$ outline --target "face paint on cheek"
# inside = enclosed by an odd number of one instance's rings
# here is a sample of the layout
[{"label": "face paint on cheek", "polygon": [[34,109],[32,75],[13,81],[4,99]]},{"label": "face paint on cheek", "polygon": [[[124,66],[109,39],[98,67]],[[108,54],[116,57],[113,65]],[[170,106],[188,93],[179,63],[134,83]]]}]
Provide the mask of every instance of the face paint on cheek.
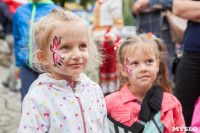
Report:
[{"label": "face paint on cheek", "polygon": [[63,63],[63,59],[64,61],[65,57],[63,57],[56,51],[58,47],[61,43],[61,38],[57,38],[56,35],[53,40],[53,45],[50,45],[50,49],[53,53],[53,59],[54,65],[52,66],[56,67],[61,66]]},{"label": "face paint on cheek", "polygon": [[[52,71],[56,72],[57,73],[63,74],[67,69],[67,66],[65,64],[66,59],[63,55],[56,51],[57,52],[55,52],[53,57],[56,57],[54,58],[53,58],[54,64],[52,64],[53,68],[52,66]],[[58,60],[55,60],[56,59]]]},{"label": "face paint on cheek", "polygon": [[133,77],[131,78],[136,79],[136,75],[133,74],[133,70],[134,69],[130,68],[130,62],[129,64],[130,61],[129,60],[131,59],[127,58],[126,59],[126,64],[125,65],[126,71],[130,77]]}]

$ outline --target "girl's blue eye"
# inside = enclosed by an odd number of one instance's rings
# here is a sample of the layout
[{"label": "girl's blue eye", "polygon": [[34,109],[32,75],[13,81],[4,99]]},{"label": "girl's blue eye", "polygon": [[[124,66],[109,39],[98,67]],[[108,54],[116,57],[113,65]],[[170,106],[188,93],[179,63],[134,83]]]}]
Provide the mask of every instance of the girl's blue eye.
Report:
[{"label": "girl's blue eye", "polygon": [[148,64],[154,61],[151,60],[148,60],[147,62]]},{"label": "girl's blue eye", "polygon": [[63,46],[62,49],[67,50],[69,49],[69,46]]},{"label": "girl's blue eye", "polygon": [[134,66],[138,64],[137,62],[133,62],[132,61],[131,66]]},{"label": "girl's blue eye", "polygon": [[82,48],[87,48],[87,45],[86,44],[82,44],[81,43],[80,48],[84,49]]}]

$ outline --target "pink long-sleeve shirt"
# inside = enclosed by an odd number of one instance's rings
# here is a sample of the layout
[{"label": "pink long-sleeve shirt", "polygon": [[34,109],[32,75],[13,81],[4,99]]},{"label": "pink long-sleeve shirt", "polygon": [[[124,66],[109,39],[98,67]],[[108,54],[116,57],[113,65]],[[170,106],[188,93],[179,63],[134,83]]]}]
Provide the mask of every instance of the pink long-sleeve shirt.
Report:
[{"label": "pink long-sleeve shirt", "polygon": [[[111,115],[112,118],[121,123],[125,125],[130,127],[134,122],[136,118],[137,117],[138,117],[141,107],[136,101],[139,101],[133,94],[130,90],[126,84],[120,91],[113,93],[105,97],[107,109],[108,114]],[[171,133],[173,128],[178,127],[185,127],[185,122],[182,113],[182,108],[180,102],[172,95],[168,93],[164,93],[161,107],[161,119],[160,117],[161,122],[164,126],[164,133]],[[186,131],[176,131],[182,133]]]},{"label": "pink long-sleeve shirt", "polygon": [[193,132],[191,133],[200,133],[200,97],[199,97],[195,104],[195,108],[193,114],[192,122],[191,127],[193,130]]}]

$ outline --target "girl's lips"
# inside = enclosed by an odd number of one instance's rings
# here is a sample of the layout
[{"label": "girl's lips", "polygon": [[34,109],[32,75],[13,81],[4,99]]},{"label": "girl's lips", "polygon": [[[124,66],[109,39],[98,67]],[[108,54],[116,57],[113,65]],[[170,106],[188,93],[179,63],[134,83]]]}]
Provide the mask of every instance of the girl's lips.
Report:
[{"label": "girl's lips", "polygon": [[144,75],[146,76],[142,76],[138,79],[146,79],[150,77],[148,76]]},{"label": "girl's lips", "polygon": [[79,67],[84,63],[76,63],[75,64],[71,64],[67,65],[69,66],[77,68]]},{"label": "girl's lips", "polygon": [[84,63],[76,63],[72,64],[69,64],[69,66],[78,65],[82,65]]}]

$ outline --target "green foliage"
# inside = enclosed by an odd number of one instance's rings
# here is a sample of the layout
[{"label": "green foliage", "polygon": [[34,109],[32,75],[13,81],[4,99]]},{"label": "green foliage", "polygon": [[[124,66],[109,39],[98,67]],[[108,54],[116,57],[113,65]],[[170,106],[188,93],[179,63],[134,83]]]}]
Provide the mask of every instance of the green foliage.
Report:
[{"label": "green foliage", "polygon": [[83,5],[85,7],[87,4],[88,3],[94,4],[96,0],[79,0],[81,1],[80,4],[81,5]]},{"label": "green foliage", "polygon": [[132,8],[132,6],[134,2],[134,0],[123,0],[123,13],[124,25],[131,25],[131,26],[135,25],[135,20],[132,14],[132,10],[131,12]]}]

